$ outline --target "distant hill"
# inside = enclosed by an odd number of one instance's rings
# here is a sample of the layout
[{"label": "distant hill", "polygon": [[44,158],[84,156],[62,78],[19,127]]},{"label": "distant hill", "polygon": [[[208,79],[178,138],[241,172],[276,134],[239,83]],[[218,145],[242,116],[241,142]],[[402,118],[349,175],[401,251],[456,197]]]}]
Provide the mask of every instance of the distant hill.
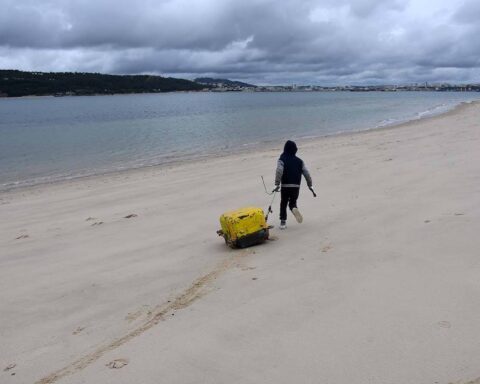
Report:
[{"label": "distant hill", "polygon": [[0,70],[0,96],[14,97],[32,95],[42,96],[47,95],[87,95],[100,94],[169,92],[176,91],[197,91],[206,88],[206,86],[188,80],[146,75],[110,75],[95,73],[66,73],[26,72],[15,70]]},{"label": "distant hill", "polygon": [[218,86],[229,87],[251,88],[253,88],[257,87],[254,85],[238,81],[234,81],[226,79],[211,78],[205,77],[201,77],[203,78],[196,78],[194,81],[201,84],[220,87]]}]

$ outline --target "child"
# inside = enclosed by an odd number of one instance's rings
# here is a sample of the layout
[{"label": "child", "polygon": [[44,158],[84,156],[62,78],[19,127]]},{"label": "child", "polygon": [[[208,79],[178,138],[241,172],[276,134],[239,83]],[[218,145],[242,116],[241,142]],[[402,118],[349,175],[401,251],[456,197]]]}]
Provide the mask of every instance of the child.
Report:
[{"label": "child", "polygon": [[297,148],[295,142],[288,140],[285,144],[283,152],[278,160],[275,179],[275,184],[277,192],[281,187],[280,218],[280,229],[286,229],[287,209],[287,204],[299,224],[302,222],[303,218],[297,207],[297,200],[299,193],[302,173],[305,178],[308,186],[308,187],[312,187],[312,179],[303,161],[296,156]]}]

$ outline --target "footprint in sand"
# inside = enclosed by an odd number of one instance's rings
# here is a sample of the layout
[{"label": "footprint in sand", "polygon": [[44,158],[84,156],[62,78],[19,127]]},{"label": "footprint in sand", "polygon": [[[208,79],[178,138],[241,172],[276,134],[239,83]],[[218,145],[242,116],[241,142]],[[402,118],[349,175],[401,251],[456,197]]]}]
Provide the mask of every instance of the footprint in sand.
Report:
[{"label": "footprint in sand", "polygon": [[[95,222],[90,225],[92,226],[96,226],[104,224],[104,222],[102,221],[95,221]],[[91,221],[98,220],[97,218],[93,217],[89,217],[84,221]]]},{"label": "footprint in sand", "polygon": [[77,327],[75,331],[72,332],[73,335],[76,335],[83,331],[86,328],[84,327],[78,326],[80,327]]},{"label": "footprint in sand", "polygon": [[137,217],[138,215],[133,213],[131,214],[130,214],[124,217],[125,218],[127,219]]},{"label": "footprint in sand", "polygon": [[448,321],[440,321],[436,324],[440,327],[445,328],[451,328],[451,323]]},{"label": "footprint in sand", "polygon": [[119,358],[121,359],[116,359],[106,364],[107,367],[111,369],[119,369],[125,366],[129,363],[128,359],[127,359]]},{"label": "footprint in sand", "polygon": [[11,370],[15,368],[16,367],[16,363],[12,363],[10,364],[6,367],[5,367],[3,371],[6,372]]},{"label": "footprint in sand", "polygon": [[333,248],[334,247],[330,244],[327,245],[323,247],[322,246],[321,252],[325,253],[329,251],[329,250]]}]

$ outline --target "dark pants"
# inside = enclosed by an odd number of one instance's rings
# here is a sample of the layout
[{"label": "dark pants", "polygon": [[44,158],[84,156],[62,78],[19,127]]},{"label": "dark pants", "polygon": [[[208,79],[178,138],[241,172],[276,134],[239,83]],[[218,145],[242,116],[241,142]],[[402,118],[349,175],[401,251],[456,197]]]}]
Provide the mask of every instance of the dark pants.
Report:
[{"label": "dark pants", "polygon": [[287,204],[291,210],[297,206],[297,201],[299,194],[300,188],[296,187],[282,187],[281,190],[280,214],[280,220],[287,220]]}]

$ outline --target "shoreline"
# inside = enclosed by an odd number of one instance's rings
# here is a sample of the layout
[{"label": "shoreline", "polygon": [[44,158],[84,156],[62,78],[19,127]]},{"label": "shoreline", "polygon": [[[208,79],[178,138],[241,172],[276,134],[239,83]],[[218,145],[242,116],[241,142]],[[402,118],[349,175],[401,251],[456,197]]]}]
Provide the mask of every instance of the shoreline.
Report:
[{"label": "shoreline", "polygon": [[[183,91],[179,90],[179,91],[152,92],[128,93],[108,93],[77,95],[36,95],[14,96],[11,97],[7,96],[0,96],[0,100],[4,99],[8,100],[9,99],[18,99],[39,98],[50,98],[81,97],[107,96],[126,96],[147,94],[150,95],[168,94],[175,93],[191,93],[208,92],[206,91],[201,91],[189,90]],[[473,92],[475,91],[470,91]]]},{"label": "shoreline", "polygon": [[[169,170],[186,165],[193,164],[199,162],[203,163],[217,159],[227,159],[233,157],[239,157],[256,153],[263,152],[278,151],[284,140],[271,140],[273,141],[260,142],[252,144],[245,144],[230,153],[226,150],[214,153],[198,154],[194,154],[186,157],[149,165],[144,165],[123,169],[117,169],[84,175],[68,176],[61,176],[57,179],[21,184],[10,183],[0,188],[0,195],[8,193],[21,192],[52,185],[63,185],[82,180],[94,180],[105,177],[112,177],[145,172],[149,170],[158,171],[165,169]],[[446,117],[452,114],[461,113],[464,109],[476,104],[480,104],[480,99],[466,102],[464,101],[452,106],[446,110],[435,114],[417,117],[413,117],[407,121],[394,122],[381,126],[345,132],[345,131],[319,136],[298,137],[291,137],[301,145],[314,145],[319,142],[332,138],[346,136],[355,136],[384,130],[399,129],[423,121]],[[54,97],[52,96],[38,96],[41,97]]]}]

